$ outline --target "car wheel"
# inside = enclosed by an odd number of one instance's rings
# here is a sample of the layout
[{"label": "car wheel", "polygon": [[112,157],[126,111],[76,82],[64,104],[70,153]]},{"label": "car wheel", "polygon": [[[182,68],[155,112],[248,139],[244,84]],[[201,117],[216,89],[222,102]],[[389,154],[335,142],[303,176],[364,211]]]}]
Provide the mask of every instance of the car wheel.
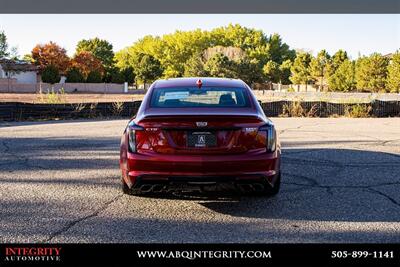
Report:
[{"label": "car wheel", "polygon": [[125,194],[132,195],[132,191],[128,186],[122,178],[122,192]]}]

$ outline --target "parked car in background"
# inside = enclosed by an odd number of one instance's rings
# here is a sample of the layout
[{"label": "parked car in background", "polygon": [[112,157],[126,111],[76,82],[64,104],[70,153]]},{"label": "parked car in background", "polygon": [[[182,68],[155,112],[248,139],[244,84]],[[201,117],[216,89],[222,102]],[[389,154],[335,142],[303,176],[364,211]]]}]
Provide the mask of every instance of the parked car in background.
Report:
[{"label": "parked car in background", "polygon": [[278,193],[281,179],[280,164],[281,150],[274,125],[265,115],[261,107],[248,86],[241,80],[217,78],[178,78],[176,79],[158,80],[151,85],[135,117],[130,120],[121,138],[120,153],[120,166],[122,174],[122,188],[124,193],[133,194],[158,193],[176,191],[197,191],[202,192],[234,190],[244,193],[253,193],[265,195],[273,195]]}]

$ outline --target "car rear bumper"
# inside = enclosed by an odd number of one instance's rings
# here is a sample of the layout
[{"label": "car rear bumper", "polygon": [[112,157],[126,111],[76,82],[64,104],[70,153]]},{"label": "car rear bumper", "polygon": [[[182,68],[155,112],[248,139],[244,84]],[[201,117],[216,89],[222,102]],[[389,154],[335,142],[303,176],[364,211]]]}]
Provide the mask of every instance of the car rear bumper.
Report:
[{"label": "car rear bumper", "polygon": [[279,174],[279,172],[269,177],[261,175],[246,176],[246,180],[236,176],[179,176],[159,177],[163,179],[156,179],[152,175],[150,180],[148,175],[136,177],[136,183],[130,188],[138,193],[155,193],[185,192],[196,192],[203,193],[219,191],[235,191],[243,193],[257,192],[261,192],[265,191],[265,188],[272,188]]},{"label": "car rear bumper", "polygon": [[167,184],[174,185],[178,184],[195,185],[233,184],[242,183],[261,183],[273,185],[275,178],[279,172],[280,168],[280,151],[272,153],[265,153],[238,155],[210,155],[206,156],[182,155],[148,155],[128,153],[127,158],[126,167],[122,166],[125,182],[131,188],[139,187],[145,184]]}]

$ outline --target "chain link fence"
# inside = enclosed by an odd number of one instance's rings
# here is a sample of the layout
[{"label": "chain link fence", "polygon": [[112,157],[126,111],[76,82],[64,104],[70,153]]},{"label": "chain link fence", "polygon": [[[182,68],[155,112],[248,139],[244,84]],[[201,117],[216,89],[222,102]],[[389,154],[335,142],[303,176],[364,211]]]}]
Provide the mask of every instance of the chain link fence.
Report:
[{"label": "chain link fence", "polygon": [[[0,103],[0,120],[5,121],[47,120],[52,119],[66,119],[124,117],[128,118],[135,115],[140,105],[141,101],[136,101],[132,102],[98,103],[62,104],[41,104],[19,103]],[[290,113],[290,109],[294,107],[301,110],[300,116],[320,117],[345,116],[356,107],[368,111],[368,116],[377,117],[396,117],[400,116],[400,101],[383,101],[375,100],[369,103],[356,103],[349,104],[320,101],[288,101],[265,102],[261,104],[266,116],[270,117],[287,116],[296,116]]]}]

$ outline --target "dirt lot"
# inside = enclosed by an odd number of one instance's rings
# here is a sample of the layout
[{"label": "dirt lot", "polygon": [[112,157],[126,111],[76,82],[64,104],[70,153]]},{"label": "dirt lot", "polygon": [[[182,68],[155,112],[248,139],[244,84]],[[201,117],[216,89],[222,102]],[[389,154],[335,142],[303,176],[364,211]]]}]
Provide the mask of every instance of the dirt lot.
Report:
[{"label": "dirt lot", "polygon": [[[138,100],[142,100],[144,94],[92,94],[86,93],[88,94],[60,94],[55,96],[57,99],[56,103],[80,103],[103,102],[125,102]],[[14,102],[37,103],[46,103],[51,102],[50,97],[45,94],[41,95],[40,94],[20,93],[0,93],[0,102]]]},{"label": "dirt lot", "polygon": [[[269,91],[253,91],[257,98],[263,102],[286,100],[313,101],[324,101],[340,103],[369,103],[373,100],[400,101],[400,94],[390,93],[338,93],[332,92],[328,93],[320,92],[295,92],[289,93]],[[127,94],[107,94],[85,93],[63,94],[54,94],[53,96],[45,94],[17,93],[0,93],[0,102],[14,102],[37,103],[77,103],[110,102],[125,102],[138,100],[142,100],[144,95],[142,90],[138,90],[137,92],[131,92]],[[57,101],[52,101],[55,97]]]},{"label": "dirt lot", "polygon": [[400,94],[396,93],[377,93],[345,92],[347,93],[339,92],[290,92],[268,91],[263,91],[259,90],[257,91],[253,91],[258,99],[266,102],[271,101],[289,100],[294,101],[322,101],[338,103],[369,103],[374,100],[391,101],[400,101]]}]

